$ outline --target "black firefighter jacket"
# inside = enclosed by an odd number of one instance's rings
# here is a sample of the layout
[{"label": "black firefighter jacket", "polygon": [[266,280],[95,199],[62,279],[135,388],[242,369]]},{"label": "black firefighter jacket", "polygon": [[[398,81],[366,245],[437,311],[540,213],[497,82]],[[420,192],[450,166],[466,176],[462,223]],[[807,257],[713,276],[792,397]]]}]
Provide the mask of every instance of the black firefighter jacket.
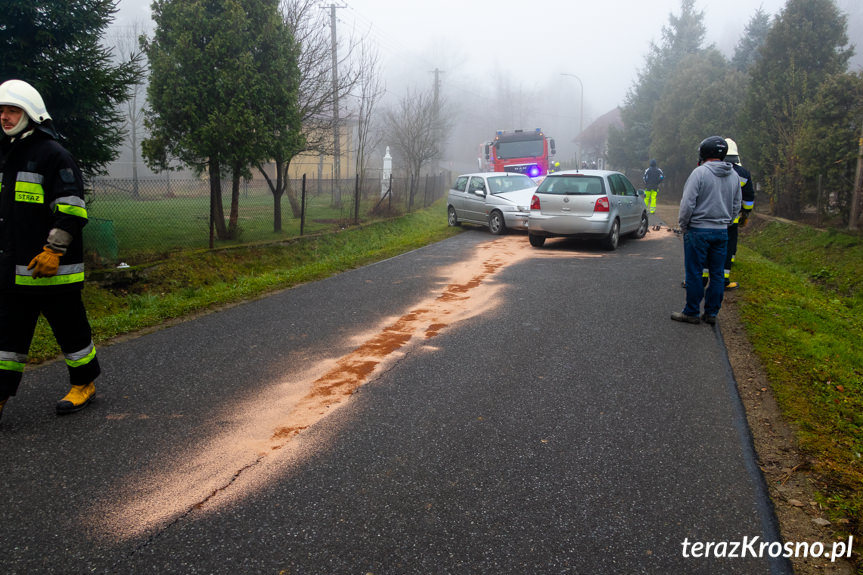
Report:
[{"label": "black firefighter jacket", "polygon": [[[87,221],[83,181],[80,169],[71,154],[43,127],[39,126],[29,135],[12,139],[0,132],[0,290],[29,291],[73,290],[82,288],[84,277],[82,230]],[[27,267],[31,260],[43,250],[51,228],[59,228],[71,234],[73,240],[60,260],[59,271],[55,277],[34,279]]]}]

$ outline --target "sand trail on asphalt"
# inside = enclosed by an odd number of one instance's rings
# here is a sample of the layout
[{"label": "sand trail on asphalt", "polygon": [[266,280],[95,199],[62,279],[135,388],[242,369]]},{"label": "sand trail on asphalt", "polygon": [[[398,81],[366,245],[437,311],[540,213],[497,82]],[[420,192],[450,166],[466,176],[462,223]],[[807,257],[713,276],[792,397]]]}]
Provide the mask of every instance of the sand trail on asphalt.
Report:
[{"label": "sand trail on asphalt", "polygon": [[522,236],[504,236],[478,246],[470,258],[442,270],[442,279],[425,298],[402,315],[383,322],[377,327],[355,337],[357,346],[345,356],[321,362],[307,373],[290,375],[238,406],[232,405],[235,414],[223,432],[195,445],[177,446],[178,452],[167,454],[160,468],[123,481],[122,494],[112,493],[87,515],[94,537],[121,540],[152,534],[193,513],[212,512],[249,495],[285,474],[284,468],[328,447],[304,437],[303,431],[347,404],[358,389],[412,350],[428,347],[428,341],[455,324],[473,318],[499,305],[499,292],[503,285],[495,281],[495,276],[503,269],[537,253]]}]

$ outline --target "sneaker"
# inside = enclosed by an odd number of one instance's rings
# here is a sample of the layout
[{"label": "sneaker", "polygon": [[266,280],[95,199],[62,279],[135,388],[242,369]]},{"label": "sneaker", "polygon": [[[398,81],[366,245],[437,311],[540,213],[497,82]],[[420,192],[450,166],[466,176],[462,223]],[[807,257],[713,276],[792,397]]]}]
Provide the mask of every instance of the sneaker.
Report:
[{"label": "sneaker", "polygon": [[5,406],[9,398],[8,396],[0,400],[0,418],[2,418],[2,413]]},{"label": "sneaker", "polygon": [[728,282],[730,283],[725,284],[725,288],[724,288],[726,291],[738,289],[739,285],[737,282]]},{"label": "sneaker", "polygon": [[95,396],[95,387],[93,382],[85,385],[73,385],[67,395],[56,404],[56,412],[59,414],[67,414],[76,412],[86,407]]},{"label": "sneaker", "polygon": [[693,316],[685,314],[681,312],[672,312],[671,317],[672,320],[687,323],[695,324],[699,324],[700,320],[698,316]]},{"label": "sneaker", "polygon": [[705,314],[701,315],[701,320],[710,325],[715,325],[716,321],[716,316],[712,316]]}]

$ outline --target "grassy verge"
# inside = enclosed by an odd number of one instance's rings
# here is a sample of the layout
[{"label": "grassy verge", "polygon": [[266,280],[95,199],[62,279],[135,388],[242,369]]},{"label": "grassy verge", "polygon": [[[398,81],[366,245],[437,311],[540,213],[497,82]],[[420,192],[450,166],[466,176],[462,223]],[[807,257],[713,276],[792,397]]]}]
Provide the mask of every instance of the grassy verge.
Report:
[{"label": "grassy verge", "polygon": [[863,344],[863,242],[859,237],[830,231],[820,231],[796,224],[775,221],[758,223],[742,232],[735,275],[744,287],[738,299],[742,319],[753,345],[765,368],[783,413],[796,427],[801,448],[812,457],[814,470],[820,479],[820,494],[830,516],[859,539],[863,536]]},{"label": "grassy verge", "polygon": [[[134,268],[112,274],[111,282],[88,282],[83,291],[96,345],[115,337],[218,306],[255,297],[265,293],[324,278],[339,272],[391,257],[456,234],[458,230],[447,226],[445,201],[439,201],[431,207],[399,218],[312,237],[306,236],[275,244],[178,254],[159,264],[148,268]],[[30,352],[30,359],[37,362],[57,356],[59,349],[46,322],[41,317]]]}]

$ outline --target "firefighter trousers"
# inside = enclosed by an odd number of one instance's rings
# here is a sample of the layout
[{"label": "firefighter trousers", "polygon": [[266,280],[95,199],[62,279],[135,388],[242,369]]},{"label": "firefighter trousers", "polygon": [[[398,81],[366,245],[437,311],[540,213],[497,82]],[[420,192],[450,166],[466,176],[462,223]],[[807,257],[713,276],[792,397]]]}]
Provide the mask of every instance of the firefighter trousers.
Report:
[{"label": "firefighter trousers", "polygon": [[8,291],[0,291],[0,397],[15,395],[21,380],[40,312],[46,318],[65,357],[71,385],[84,385],[94,380],[101,372],[92,338],[91,330],[86,314],[80,291],[74,290],[68,292],[46,293],[19,293]]},{"label": "firefighter trousers", "polygon": [[724,275],[726,286],[730,281],[731,270],[736,258],[737,247],[738,243],[739,227],[737,223],[733,223],[728,226],[728,246],[724,269]]},{"label": "firefighter trousers", "polygon": [[658,190],[652,189],[654,190],[645,190],[645,205],[649,210],[650,214],[654,214],[656,210],[656,204],[657,194]]}]

